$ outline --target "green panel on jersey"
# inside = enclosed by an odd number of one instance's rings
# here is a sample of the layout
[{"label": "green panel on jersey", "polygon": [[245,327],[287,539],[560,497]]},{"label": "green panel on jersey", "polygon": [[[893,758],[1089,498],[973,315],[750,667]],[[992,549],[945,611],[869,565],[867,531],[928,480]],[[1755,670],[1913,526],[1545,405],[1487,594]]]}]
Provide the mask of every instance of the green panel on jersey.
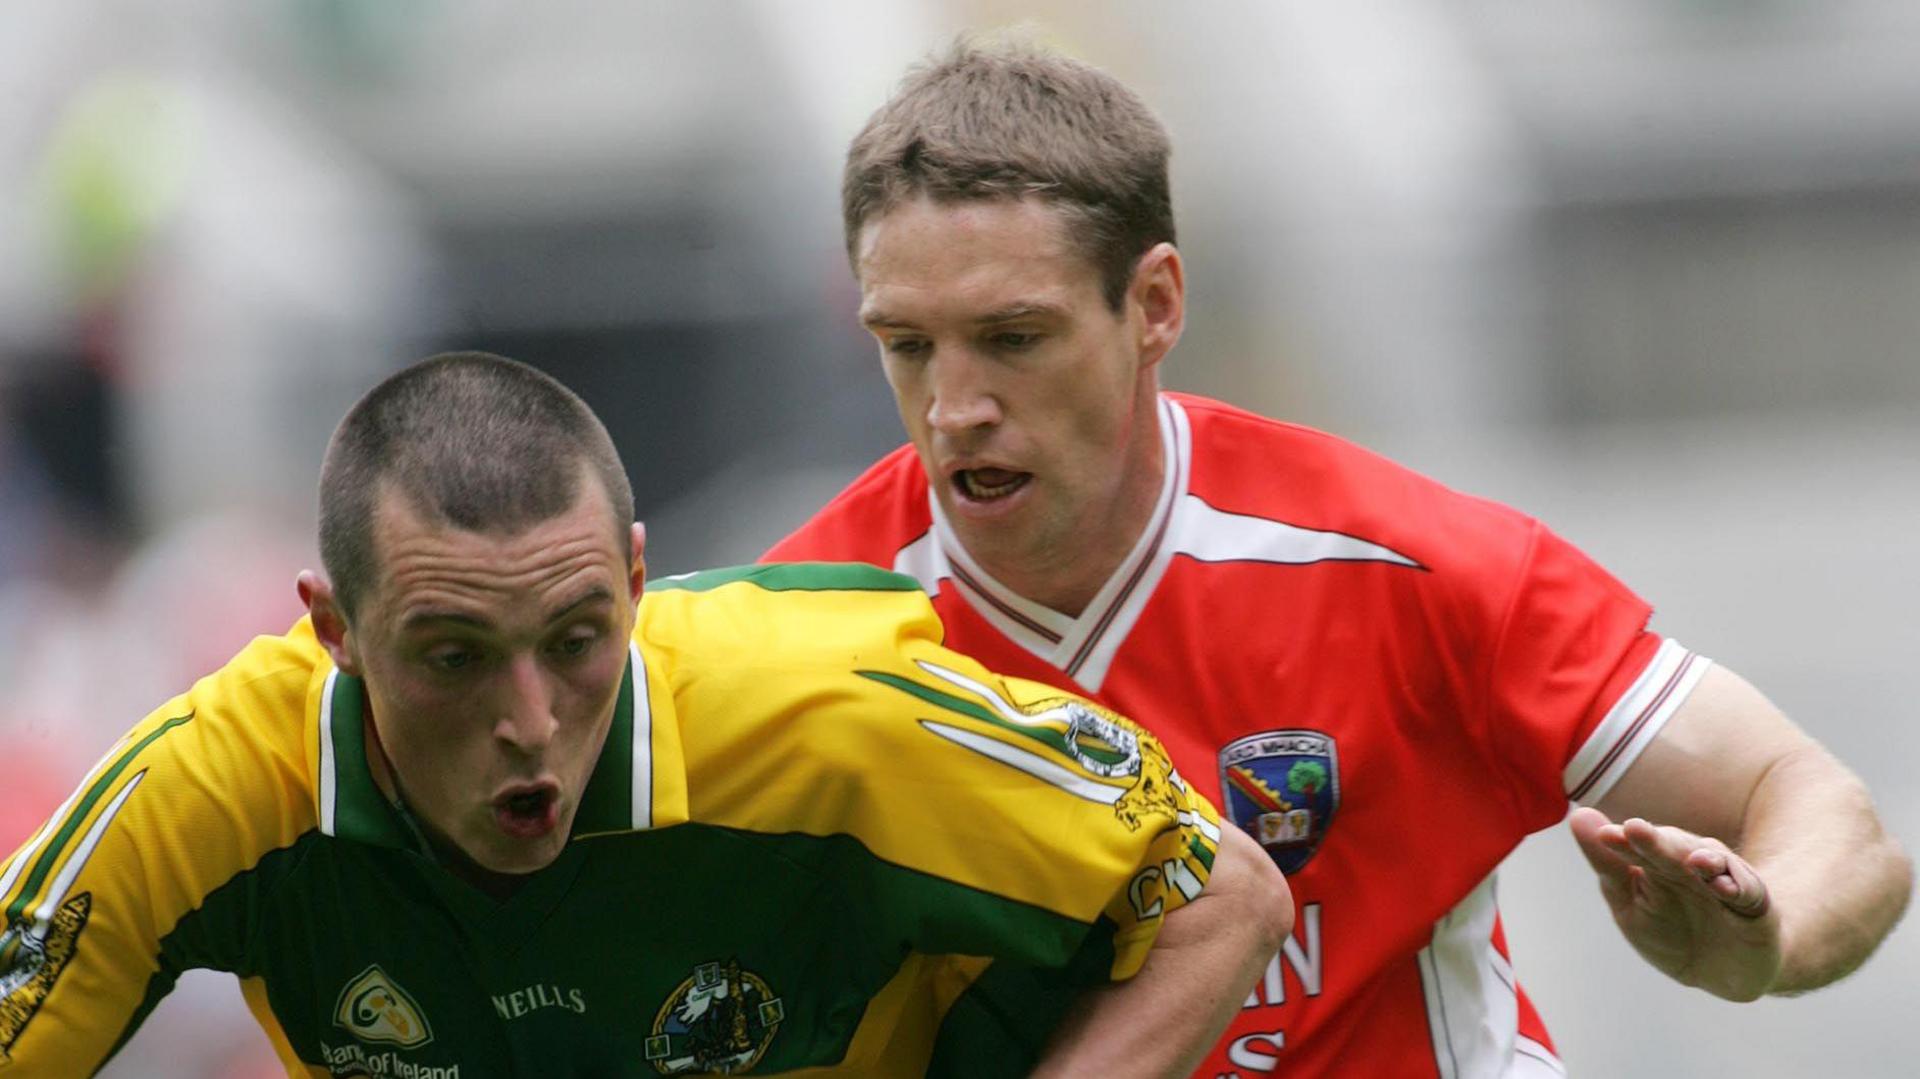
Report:
[{"label": "green panel on jersey", "polygon": [[[283,1031],[302,1058],[344,1072],[454,1074],[466,1079],[527,1075],[653,1076],[693,1055],[745,1044],[734,1060],[760,1074],[841,1060],[870,1002],[910,951],[1008,955],[941,1044],[995,1029],[995,1041],[949,1050],[977,1075],[1017,1075],[1052,1025],[1033,1026],[1037,1015],[1054,1016],[1079,989],[1104,982],[1112,954],[1110,923],[1088,924],[878,859],[851,836],[766,835],[698,824],[577,839],[561,862],[531,877],[512,898],[448,904],[446,892],[466,887],[418,854],[309,833],[221,886],[167,935],[142,1017],[185,968],[208,967],[261,978]],[[534,902],[556,872],[575,874],[551,901]],[[488,931],[517,907],[532,908],[512,932]],[[1063,967],[1037,975],[1026,964]]]},{"label": "green panel on jersey", "polygon": [[366,763],[363,682],[342,672],[335,678],[331,698],[331,735],[337,764],[335,768],[336,783],[334,835],[397,848],[413,847],[417,838],[408,832],[383,792],[379,789]]},{"label": "green panel on jersey", "polygon": [[[604,744],[580,803],[572,828],[574,836],[627,829],[634,826],[633,783],[633,739],[634,663],[627,662],[616,698],[615,713]],[[654,754],[649,750],[646,759],[651,767]]]},{"label": "green panel on jersey", "polygon": [[926,1074],[927,1079],[973,1079],[980,1076],[1026,1074],[1037,1061],[1044,1046],[1070,1006],[1088,986],[1102,984],[1113,961],[1112,924],[1104,919],[1085,945],[1066,967],[1042,969],[995,961],[949,1008],[938,1034]]},{"label": "green panel on jersey", "polygon": [[766,591],[918,591],[922,587],[914,578],[858,563],[789,563],[785,564],[758,564],[708,570],[650,581],[646,591],[707,591],[738,582],[748,582]]},{"label": "green panel on jersey", "polygon": [[[771,836],[739,831],[740,836],[797,863],[809,865],[831,879],[858,882],[852,901],[867,909],[857,919],[864,924],[885,927],[886,935],[911,942],[911,950],[928,953],[979,954],[1017,954],[1031,963],[1059,966],[1074,958],[1091,927],[1053,912],[879,859],[854,837],[841,835],[825,837],[797,834]],[[1096,984],[1106,978],[1104,967],[1093,977]]]}]

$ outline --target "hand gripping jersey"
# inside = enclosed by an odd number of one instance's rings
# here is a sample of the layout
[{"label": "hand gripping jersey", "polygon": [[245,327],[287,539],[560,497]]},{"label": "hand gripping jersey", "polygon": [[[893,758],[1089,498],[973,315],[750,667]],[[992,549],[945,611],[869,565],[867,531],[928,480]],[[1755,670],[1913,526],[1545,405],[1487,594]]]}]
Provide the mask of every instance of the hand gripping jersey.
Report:
[{"label": "hand gripping jersey", "polygon": [[1656,733],[1704,671],[1706,662],[1644,629],[1651,609],[1603,570],[1534,521],[1504,507],[1459,494],[1333,437],[1188,395],[1161,397],[1165,481],[1153,518],[1130,554],[1077,619],[1025,600],[986,575],[954,538],[909,447],[884,458],[768,557],[858,559],[912,574],[933,594],[951,644],[1002,670],[1089,695],[1154,727],[1182,773],[1263,845],[1289,876],[1297,908],[1296,928],[1199,1076],[1541,1076],[1565,1074],[1544,1029],[1513,978],[1494,901],[1493,871],[1523,836],[1562,819],[1569,801],[1597,802]]},{"label": "hand gripping jersey", "polygon": [[[642,603],[617,712],[562,857],[498,903],[442,869],[373,782],[366,761],[362,685],[332,668],[305,621],[284,638],[263,638],[137,726],[97,765],[53,819],[0,867],[0,1076],[90,1075],[189,967],[233,971],[293,1077],[615,1077],[776,1071],[837,1064],[831,1075],[1022,1074],[1073,992],[1136,972],[1164,917],[1201,891],[1217,848],[1218,816],[1172,772],[1159,745],[1127,721],[1040,685],[1001,678],[940,646],[940,624],[912,579],[851,565],[725,570],[663,582]],[[981,984],[1028,1006],[1016,1031],[967,1003]]]}]

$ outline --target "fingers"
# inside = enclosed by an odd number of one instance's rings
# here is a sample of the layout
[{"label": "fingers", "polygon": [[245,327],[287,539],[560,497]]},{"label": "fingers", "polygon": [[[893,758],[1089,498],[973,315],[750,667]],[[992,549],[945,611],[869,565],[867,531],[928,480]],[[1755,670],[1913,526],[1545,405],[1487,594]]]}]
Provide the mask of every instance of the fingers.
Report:
[{"label": "fingers", "polygon": [[1688,854],[1684,863],[1704,879],[1710,880],[1728,872],[1728,866],[1732,857],[1731,853],[1714,847],[1699,847]]},{"label": "fingers", "polygon": [[[1771,907],[1768,892],[1757,871],[1718,840],[1697,835],[1676,827],[1654,825],[1640,818],[1631,818],[1619,826],[1625,846],[1617,848],[1624,859],[1655,877],[1698,894],[1709,895],[1734,914],[1749,918],[1763,917]],[[1608,843],[1613,838],[1603,831],[1597,838]]]},{"label": "fingers", "polygon": [[1729,910],[1742,917],[1756,919],[1766,916],[1770,909],[1770,894],[1764,882],[1749,863],[1735,855],[1728,854],[1725,858],[1726,867],[1724,872],[1713,880],[1715,890]]},{"label": "fingers", "polygon": [[1575,810],[1569,821],[1569,826],[1577,845],[1598,878],[1603,897],[1617,913],[1634,903],[1639,891],[1637,879],[1642,873],[1613,849],[1602,834],[1619,832],[1619,827],[1597,810],[1583,807]]},{"label": "fingers", "polygon": [[1582,806],[1572,813],[1568,825],[1584,857],[1600,879],[1603,894],[1616,908],[1626,903],[1660,904],[1660,887],[1711,899],[1741,918],[1763,918],[1771,908],[1768,890],[1755,869],[1718,840],[1671,826],[1659,826],[1637,817],[1615,824],[1598,810]]},{"label": "fingers", "polygon": [[1579,848],[1593,869],[1604,877],[1623,875],[1629,863],[1617,852],[1617,844],[1609,842],[1604,833],[1620,830],[1602,812],[1588,807],[1582,807],[1575,810],[1569,819],[1569,828]]}]

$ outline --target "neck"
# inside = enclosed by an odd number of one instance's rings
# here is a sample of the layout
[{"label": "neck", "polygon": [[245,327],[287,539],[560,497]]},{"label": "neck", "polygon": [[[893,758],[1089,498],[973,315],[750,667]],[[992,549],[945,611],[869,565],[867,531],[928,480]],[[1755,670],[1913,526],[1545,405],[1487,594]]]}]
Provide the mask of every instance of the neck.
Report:
[{"label": "neck", "polygon": [[430,857],[441,867],[493,900],[502,901],[512,896],[526,879],[524,875],[498,873],[484,868],[439,834],[410,810],[372,720],[372,708],[369,700],[363,712],[364,739],[369,770],[374,782],[412,836],[420,852]]},{"label": "neck", "polygon": [[1167,467],[1160,432],[1156,393],[1141,422],[1149,425],[1149,437],[1135,438],[1128,449],[1117,490],[1108,505],[1074,524],[1066,537],[1018,551],[992,550],[988,544],[966,544],[969,553],[989,575],[1022,597],[1069,616],[1078,618],[1129,554],[1153,518]]}]

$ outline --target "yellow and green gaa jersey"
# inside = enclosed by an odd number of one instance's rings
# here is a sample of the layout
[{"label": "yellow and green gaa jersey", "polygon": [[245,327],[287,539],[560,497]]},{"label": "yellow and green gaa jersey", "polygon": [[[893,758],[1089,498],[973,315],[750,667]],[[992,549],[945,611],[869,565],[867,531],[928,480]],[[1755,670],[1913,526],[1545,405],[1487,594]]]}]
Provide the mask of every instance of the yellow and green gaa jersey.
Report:
[{"label": "yellow and green gaa jersey", "polygon": [[1219,837],[1217,814],[1174,773],[1158,743],[1127,721],[1045,686],[996,676],[941,646],[941,625],[913,580],[862,566],[787,565],[716,571],[656,583],[642,603],[616,716],[561,858],[497,902],[442,869],[368,772],[363,686],[333,668],[304,621],[285,637],[264,638],[132,729],[88,775],[56,815],[0,868],[0,1078],[91,1075],[190,967],[232,971],[294,1077],[617,1077],[830,1068],[843,1075],[1019,1075],[1074,993],[1134,973],[1167,914],[1200,893]]}]

